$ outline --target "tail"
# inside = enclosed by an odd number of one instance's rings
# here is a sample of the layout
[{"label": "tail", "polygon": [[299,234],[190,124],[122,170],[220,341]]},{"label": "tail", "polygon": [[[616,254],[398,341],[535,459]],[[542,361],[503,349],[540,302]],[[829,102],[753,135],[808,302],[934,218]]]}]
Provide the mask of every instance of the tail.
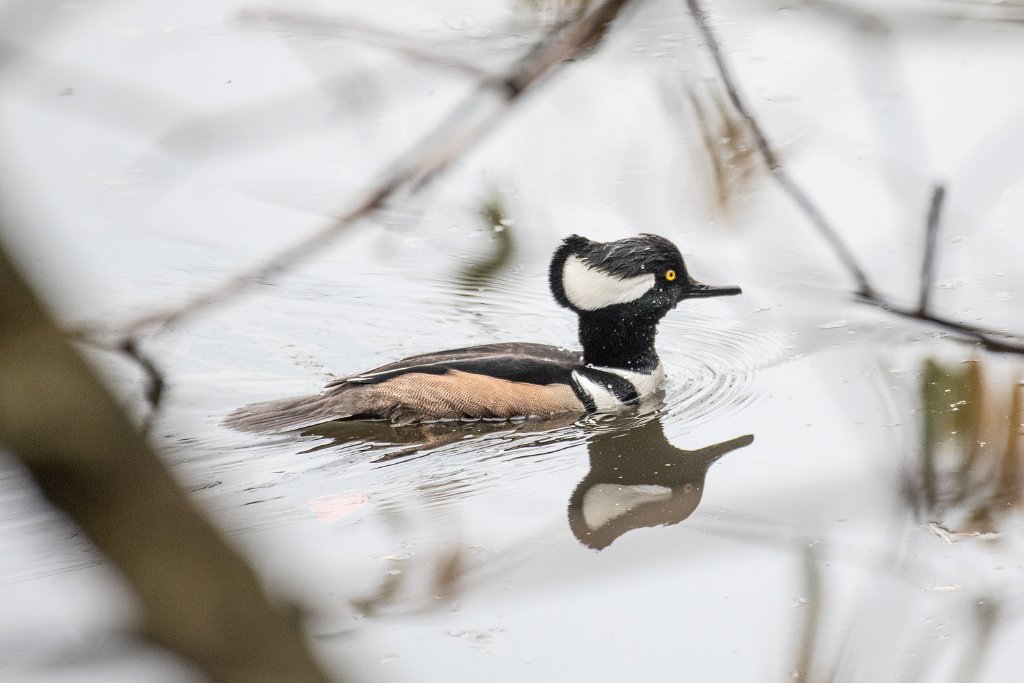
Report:
[{"label": "tail", "polygon": [[256,403],[241,407],[227,416],[222,424],[238,431],[264,433],[274,433],[298,429],[351,416],[351,414],[344,414],[344,409],[335,398],[324,394],[318,394]]}]

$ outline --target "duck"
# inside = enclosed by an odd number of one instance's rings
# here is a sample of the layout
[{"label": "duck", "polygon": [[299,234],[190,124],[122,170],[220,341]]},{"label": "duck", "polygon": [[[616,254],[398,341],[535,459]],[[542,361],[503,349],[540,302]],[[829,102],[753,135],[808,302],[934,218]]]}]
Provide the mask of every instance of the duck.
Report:
[{"label": "duck", "polygon": [[318,394],[259,402],[236,409],[224,421],[227,427],[246,432],[275,433],[308,428],[333,421],[374,420],[403,425],[441,421],[503,421],[577,415],[620,410],[659,390],[666,374],[655,348],[656,331],[662,318],[684,300],[742,294],[739,286],[708,286],[691,277],[677,245],[660,235],[647,233],[603,243],[575,234],[565,238],[555,250],[548,269],[550,290],[557,304],[577,314],[580,350],[529,342],[494,343],[416,355],[328,382]]}]

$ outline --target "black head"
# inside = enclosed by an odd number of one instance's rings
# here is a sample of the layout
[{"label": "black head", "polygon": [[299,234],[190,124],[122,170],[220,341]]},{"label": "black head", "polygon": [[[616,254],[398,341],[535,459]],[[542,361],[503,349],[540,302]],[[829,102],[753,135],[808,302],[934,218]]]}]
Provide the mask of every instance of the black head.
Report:
[{"label": "black head", "polygon": [[687,298],[708,297],[741,294],[740,288],[735,286],[717,287],[702,284],[690,276],[680,253],[674,244],[665,238],[650,233],[606,243],[595,242],[575,234],[565,239],[553,256],[549,272],[549,282],[553,295],[559,304],[578,313],[602,310],[616,305],[627,304],[649,310],[659,317]]}]

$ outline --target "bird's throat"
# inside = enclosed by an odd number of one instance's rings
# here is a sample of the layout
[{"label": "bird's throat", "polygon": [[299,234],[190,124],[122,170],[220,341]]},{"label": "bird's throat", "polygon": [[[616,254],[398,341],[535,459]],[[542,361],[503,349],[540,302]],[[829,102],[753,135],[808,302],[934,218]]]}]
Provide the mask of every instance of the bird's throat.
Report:
[{"label": "bird's throat", "polygon": [[610,309],[580,313],[579,318],[579,338],[583,348],[584,362],[589,365],[601,367],[618,368],[636,372],[647,373],[654,370],[659,362],[655,347],[655,340],[659,318],[630,314],[625,307],[616,306]]}]

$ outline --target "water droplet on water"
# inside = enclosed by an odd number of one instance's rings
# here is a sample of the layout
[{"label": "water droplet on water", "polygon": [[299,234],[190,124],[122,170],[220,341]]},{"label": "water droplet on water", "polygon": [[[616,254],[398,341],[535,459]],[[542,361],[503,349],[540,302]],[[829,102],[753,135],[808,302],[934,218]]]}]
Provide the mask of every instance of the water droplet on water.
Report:
[{"label": "water droplet on water", "polygon": [[928,592],[940,593],[945,592],[953,592],[961,590],[961,586],[957,584],[935,584],[924,589]]},{"label": "water droplet on water", "polygon": [[382,556],[378,559],[380,559],[395,561],[399,561],[411,559],[412,555],[413,554],[409,553],[402,552]]}]

